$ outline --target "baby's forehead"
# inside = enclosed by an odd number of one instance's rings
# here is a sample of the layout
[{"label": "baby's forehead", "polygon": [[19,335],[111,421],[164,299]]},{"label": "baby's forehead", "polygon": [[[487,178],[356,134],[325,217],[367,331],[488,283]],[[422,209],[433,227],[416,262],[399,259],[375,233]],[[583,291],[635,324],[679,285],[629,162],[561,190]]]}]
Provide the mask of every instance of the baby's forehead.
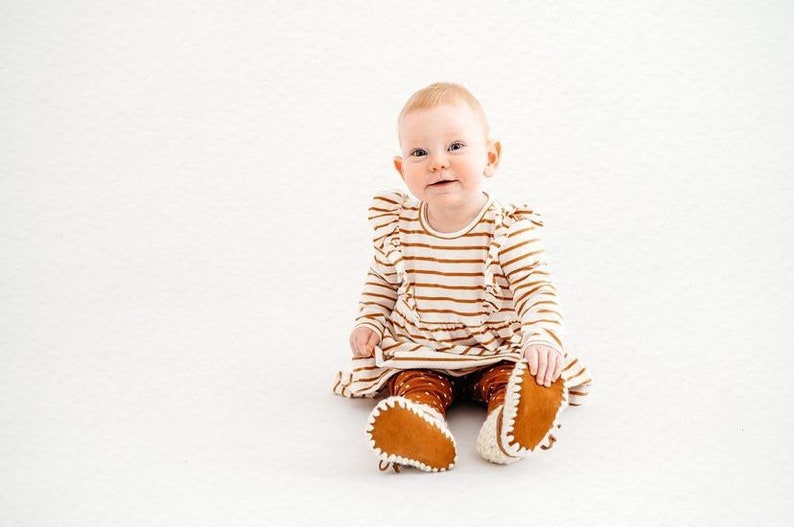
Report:
[{"label": "baby's forehead", "polygon": [[[451,101],[442,103],[429,107],[415,108],[401,114],[398,123],[398,133],[402,141],[425,138],[430,135],[451,136],[466,131],[477,129],[487,136],[488,126],[484,119],[484,116],[480,115],[464,101]],[[443,107],[444,113],[439,115],[438,110]]]}]

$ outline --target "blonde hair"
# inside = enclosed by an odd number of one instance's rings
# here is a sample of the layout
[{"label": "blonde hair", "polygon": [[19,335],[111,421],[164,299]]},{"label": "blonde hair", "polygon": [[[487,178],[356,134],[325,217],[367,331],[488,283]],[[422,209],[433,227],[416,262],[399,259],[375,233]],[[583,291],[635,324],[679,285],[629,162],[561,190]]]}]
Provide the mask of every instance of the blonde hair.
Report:
[{"label": "blonde hair", "polygon": [[432,84],[414,93],[408,100],[404,106],[398,117],[398,128],[404,116],[414,110],[433,108],[440,105],[461,102],[467,104],[481,120],[484,130],[486,139],[489,139],[489,128],[485,113],[479,101],[464,87],[458,84],[441,82]]}]

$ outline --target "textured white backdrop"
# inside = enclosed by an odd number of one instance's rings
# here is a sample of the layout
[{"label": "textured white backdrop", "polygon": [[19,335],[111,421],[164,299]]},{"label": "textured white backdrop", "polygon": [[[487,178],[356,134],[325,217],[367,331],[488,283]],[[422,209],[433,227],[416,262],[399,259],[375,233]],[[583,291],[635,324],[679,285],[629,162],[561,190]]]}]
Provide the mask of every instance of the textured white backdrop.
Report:
[{"label": "textured white backdrop", "polygon": [[[792,524],[794,461],[792,286],[794,131],[794,9],[789,2],[737,2],[337,2],[136,1],[120,6],[105,2],[3,1],[0,18],[0,525],[178,525],[426,524],[447,519],[461,525]],[[333,372],[347,364],[347,339],[370,254],[366,208],[374,191],[401,186],[390,160],[396,152],[395,117],[409,93],[437,79],[461,82],[479,96],[504,147],[503,164],[489,191],[504,201],[526,201],[543,214],[572,346],[592,368],[595,382],[589,405],[568,412],[560,442],[547,454],[511,467],[488,466],[473,451],[482,410],[466,406],[450,414],[461,451],[458,466],[448,474],[380,474],[362,432],[371,401],[347,401],[330,394]]]}]

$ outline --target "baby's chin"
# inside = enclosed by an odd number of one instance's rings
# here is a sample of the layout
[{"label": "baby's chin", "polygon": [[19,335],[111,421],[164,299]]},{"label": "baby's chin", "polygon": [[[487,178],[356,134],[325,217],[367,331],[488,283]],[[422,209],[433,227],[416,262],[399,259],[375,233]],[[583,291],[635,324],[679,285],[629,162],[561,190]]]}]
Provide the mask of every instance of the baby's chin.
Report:
[{"label": "baby's chin", "polygon": [[485,195],[481,192],[478,192],[473,195],[465,195],[458,192],[438,192],[436,193],[425,193],[422,201],[426,201],[429,205],[434,206],[457,208],[468,208],[482,205],[482,201]]}]

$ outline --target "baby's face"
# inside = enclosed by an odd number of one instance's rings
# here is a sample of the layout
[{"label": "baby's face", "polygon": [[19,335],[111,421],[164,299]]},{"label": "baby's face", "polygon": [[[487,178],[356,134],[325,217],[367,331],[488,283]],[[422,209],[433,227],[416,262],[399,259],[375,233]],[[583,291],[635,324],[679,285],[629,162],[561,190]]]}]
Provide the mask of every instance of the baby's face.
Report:
[{"label": "baby's face", "polygon": [[481,183],[483,178],[495,169],[499,156],[498,143],[488,143],[482,121],[466,103],[449,103],[426,109],[413,110],[403,116],[399,128],[402,155],[395,158],[394,163],[412,194],[433,208],[437,207],[461,210],[482,199]]}]

